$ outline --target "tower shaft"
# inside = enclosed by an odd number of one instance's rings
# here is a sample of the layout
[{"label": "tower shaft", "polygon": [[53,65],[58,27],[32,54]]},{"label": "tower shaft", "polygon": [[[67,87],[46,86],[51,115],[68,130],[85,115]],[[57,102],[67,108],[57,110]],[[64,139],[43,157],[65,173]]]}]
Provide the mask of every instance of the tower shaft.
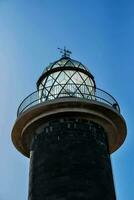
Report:
[{"label": "tower shaft", "polygon": [[78,199],[87,200],[98,200],[102,199],[109,200],[115,200],[115,194],[113,180],[110,157],[108,146],[107,137],[103,128],[99,124],[89,120],[74,116],[60,116],[60,117],[46,121],[42,121],[42,124],[38,126],[35,130],[34,136],[32,140],[30,154],[30,171],[29,194],[29,200],[42,200],[46,199],[51,200],[80,200]]}]

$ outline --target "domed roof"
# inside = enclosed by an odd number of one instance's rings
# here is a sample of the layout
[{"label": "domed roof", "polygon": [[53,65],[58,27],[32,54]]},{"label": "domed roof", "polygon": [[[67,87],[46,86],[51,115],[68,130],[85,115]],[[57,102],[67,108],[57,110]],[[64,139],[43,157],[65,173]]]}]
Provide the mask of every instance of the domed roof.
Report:
[{"label": "domed roof", "polygon": [[41,82],[43,78],[44,80],[44,77],[54,72],[55,71],[66,70],[64,69],[80,71],[84,72],[93,79],[94,79],[93,75],[90,72],[86,67],[85,65],[84,65],[80,62],[73,59],[68,56],[64,56],[58,60],[56,60],[56,61],[49,64],[45,69],[37,82],[37,87],[40,83],[40,80]]},{"label": "domed roof", "polygon": [[86,67],[80,62],[70,58],[71,57],[62,57],[62,58],[54,62],[49,64],[43,72],[44,73],[49,70],[56,68],[63,67],[74,67],[83,69],[88,71]]}]

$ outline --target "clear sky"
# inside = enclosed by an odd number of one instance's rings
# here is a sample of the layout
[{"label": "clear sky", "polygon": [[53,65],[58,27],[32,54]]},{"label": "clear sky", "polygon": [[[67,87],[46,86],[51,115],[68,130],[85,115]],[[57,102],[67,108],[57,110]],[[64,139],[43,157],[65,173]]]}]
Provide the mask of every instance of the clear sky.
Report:
[{"label": "clear sky", "polygon": [[13,146],[11,140],[11,130],[15,121],[17,108],[23,99],[29,94],[36,90],[36,82],[45,67],[51,62],[61,57],[57,48],[67,46],[72,52],[72,58],[80,61],[88,67],[94,76],[98,87],[107,91],[115,97],[119,103],[121,108],[121,112],[125,119],[128,127],[128,136],[123,146],[116,152],[112,156],[112,160],[117,200],[134,200],[134,137],[133,133],[134,121],[134,31],[134,1],[128,0],[28,0],[0,0],[0,85],[0,156],[1,160],[0,165],[0,200],[26,200],[28,192],[28,180],[29,160],[20,154]]}]

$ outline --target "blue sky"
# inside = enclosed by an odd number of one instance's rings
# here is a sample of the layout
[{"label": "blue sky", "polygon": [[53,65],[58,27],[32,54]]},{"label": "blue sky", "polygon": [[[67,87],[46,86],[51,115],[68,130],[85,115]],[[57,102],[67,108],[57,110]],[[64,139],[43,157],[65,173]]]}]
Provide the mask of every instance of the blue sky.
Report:
[{"label": "blue sky", "polygon": [[0,102],[0,155],[1,159],[0,166],[0,200],[23,200],[27,199],[28,187],[28,180],[29,160],[20,154],[13,146],[11,140],[11,132],[16,116],[17,107],[26,96],[36,90],[36,82],[45,67],[54,60],[59,59],[60,55],[57,47],[67,46],[72,52],[72,58],[80,61],[87,66],[95,77],[97,87],[106,90],[116,98],[119,103],[121,108],[121,112],[125,119],[128,127],[128,135],[124,144],[119,150],[112,155],[112,160],[117,200],[130,200],[134,199],[134,149],[133,144],[134,140],[133,129],[134,99],[133,89],[134,83],[134,15],[134,1],[128,0],[36,0],[0,0],[0,82],[0,91],[1,95]]}]

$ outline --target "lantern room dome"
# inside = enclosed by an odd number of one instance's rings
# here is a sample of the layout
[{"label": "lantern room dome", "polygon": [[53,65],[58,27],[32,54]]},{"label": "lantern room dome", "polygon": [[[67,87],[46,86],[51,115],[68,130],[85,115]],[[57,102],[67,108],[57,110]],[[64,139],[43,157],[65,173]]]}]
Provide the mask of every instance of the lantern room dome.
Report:
[{"label": "lantern room dome", "polygon": [[62,57],[62,58],[51,63],[45,68],[42,74],[39,78],[37,82],[37,87],[38,87],[43,78],[47,75],[54,71],[67,69],[70,70],[74,69],[75,70],[82,71],[89,75],[92,79],[94,83],[95,86],[94,78],[92,74],[90,72],[87,67],[80,62],[76,60],[72,59],[69,57]]},{"label": "lantern room dome", "polygon": [[47,68],[46,66],[46,69],[42,72],[44,73],[49,70],[60,67],[75,67],[83,69],[88,71],[86,67],[80,62],[72,59],[69,57],[62,57],[62,58],[54,62],[49,64]]},{"label": "lantern room dome", "polygon": [[96,87],[93,75],[92,75],[86,67],[80,62],[70,58],[66,56],[52,63],[45,69],[37,82],[37,88],[39,92],[39,95],[42,101],[44,100],[44,101],[61,97],[85,97],[93,95]]}]

